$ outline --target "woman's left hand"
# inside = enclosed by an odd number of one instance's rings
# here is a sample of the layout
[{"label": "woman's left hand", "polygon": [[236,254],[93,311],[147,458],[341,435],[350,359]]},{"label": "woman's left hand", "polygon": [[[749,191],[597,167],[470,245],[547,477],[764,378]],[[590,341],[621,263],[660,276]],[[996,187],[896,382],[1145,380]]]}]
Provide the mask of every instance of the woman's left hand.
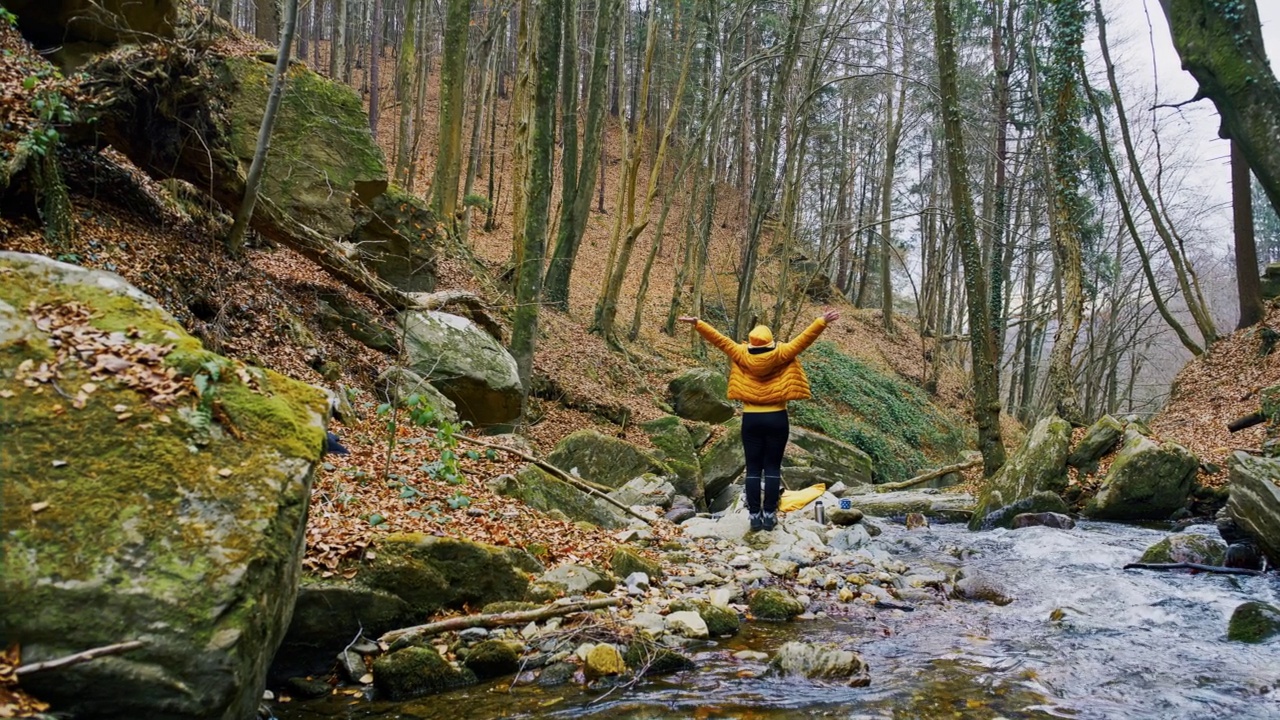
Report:
[{"label": "woman's left hand", "polygon": [[824,312],[822,318],[829,324],[834,322],[840,318],[840,313],[833,309],[829,309]]},{"label": "woman's left hand", "polygon": [[680,322],[683,322],[691,324],[696,324],[699,320],[699,318],[692,316],[682,316],[676,319]]}]

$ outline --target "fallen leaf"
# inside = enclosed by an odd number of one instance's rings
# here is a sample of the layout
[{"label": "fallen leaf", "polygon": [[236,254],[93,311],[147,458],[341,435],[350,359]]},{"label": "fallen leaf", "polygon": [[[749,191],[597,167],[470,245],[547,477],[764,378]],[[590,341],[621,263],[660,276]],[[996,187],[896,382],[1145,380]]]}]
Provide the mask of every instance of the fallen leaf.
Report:
[{"label": "fallen leaf", "polygon": [[31,506],[31,513],[38,513],[48,508],[50,503],[46,501],[40,501],[42,502],[33,503]]},{"label": "fallen leaf", "polygon": [[218,471],[218,475],[224,478],[230,477],[233,473],[232,469],[227,468],[223,468]]},{"label": "fallen leaf", "polygon": [[68,462],[64,460],[55,460],[50,464],[56,468],[62,467],[68,465]]}]

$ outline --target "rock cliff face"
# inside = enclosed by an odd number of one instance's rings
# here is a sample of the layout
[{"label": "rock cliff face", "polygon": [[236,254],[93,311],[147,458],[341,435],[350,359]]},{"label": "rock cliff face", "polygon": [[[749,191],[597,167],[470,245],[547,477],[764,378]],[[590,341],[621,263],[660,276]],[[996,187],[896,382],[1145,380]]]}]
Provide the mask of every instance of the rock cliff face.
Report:
[{"label": "rock cliff face", "polygon": [[156,302],[112,274],[60,263],[40,256],[0,253],[0,474],[4,604],[0,609],[0,643],[20,643],[24,661],[40,661],[122,641],[142,640],[143,648],[53,674],[24,677],[24,686],[62,712],[93,718],[252,718],[260,699],[267,667],[288,624],[296,595],[310,485],[324,445],[325,396],[313,387],[205,351]]}]

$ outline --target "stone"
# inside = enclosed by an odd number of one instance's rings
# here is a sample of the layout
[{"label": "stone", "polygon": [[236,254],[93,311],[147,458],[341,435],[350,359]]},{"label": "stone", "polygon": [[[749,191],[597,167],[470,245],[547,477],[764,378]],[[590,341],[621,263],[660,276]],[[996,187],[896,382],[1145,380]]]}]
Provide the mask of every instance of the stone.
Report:
[{"label": "stone", "polygon": [[616,500],[621,504],[628,507],[637,506],[654,506],[662,508],[670,508],[676,495],[676,490],[672,483],[662,477],[646,474],[632,479],[616,490],[610,492],[609,496]]},{"label": "stone", "polygon": [[549,463],[569,473],[593,482],[613,488],[621,488],[630,480],[647,474],[669,476],[675,473],[652,453],[622,440],[604,435],[594,430],[580,430],[567,436],[558,443],[546,459]]},{"label": "stone", "polygon": [[872,492],[846,496],[852,498],[856,506],[868,517],[894,517],[903,516],[911,512],[918,512],[933,520],[941,522],[967,522],[972,515],[974,508],[974,497],[964,493],[933,493],[909,490],[902,490],[879,493]]},{"label": "stone", "polygon": [[707,624],[697,612],[691,611],[676,611],[666,616],[665,625],[667,631],[683,637],[700,640],[708,639],[710,635]]},{"label": "stone", "polygon": [[1146,563],[1177,563],[1182,562],[1218,566],[1223,566],[1225,559],[1226,545],[1215,538],[1192,533],[1179,533],[1167,537],[1150,546],[1142,555],[1139,562]]},{"label": "stone", "polygon": [[[127,639],[146,639],[147,645],[116,658],[81,664],[73,672],[37,673],[23,679],[23,688],[69,716],[107,718],[171,717],[237,718],[253,716],[263,694],[268,665],[285,635],[298,589],[309,493],[325,442],[328,396],[317,388],[209,352],[154,300],[116,275],[58,262],[42,256],[0,251],[0,383],[6,391],[0,401],[3,555],[0,572],[4,608],[0,615],[0,638],[21,645],[23,662],[40,662]],[[136,389],[109,370],[95,380],[92,360],[58,356],[50,341],[64,319],[84,342],[115,346],[115,357],[146,380]],[[166,383],[187,386],[198,377],[225,420],[202,413],[188,397],[165,405]],[[60,305],[62,321],[33,320],[28,307]],[[67,399],[39,371],[46,362]],[[74,302],[86,310],[77,320]]]},{"label": "stone", "polygon": [[695,667],[695,663],[691,659],[676,651],[668,648],[654,648],[643,643],[630,643],[624,657],[629,667],[637,668],[642,675],[646,676],[686,671]]},{"label": "stone", "polygon": [[720,495],[743,474],[745,467],[745,453],[741,438],[741,419],[735,417],[724,424],[726,431],[721,437],[706,447],[700,456],[699,461],[702,472],[705,497],[709,504],[712,499]]},{"label": "stone", "polygon": [[649,576],[643,572],[634,572],[626,576],[624,583],[627,590],[628,594],[644,596],[651,587]]},{"label": "stone", "polygon": [[723,423],[734,416],[734,408],[726,398],[727,392],[727,380],[721,373],[705,368],[697,368],[686,371],[671,381],[668,387],[671,397],[671,404],[677,416],[690,420],[712,423]]},{"label": "stone", "polygon": [[645,558],[630,548],[620,545],[614,549],[611,556],[610,567],[615,575],[625,578],[635,573],[645,574],[649,580],[656,580],[662,578],[665,573],[658,562]]},{"label": "stone", "polygon": [[1059,529],[1074,529],[1075,521],[1067,515],[1055,512],[1040,512],[1038,513],[1021,513],[1014,516],[1011,526],[1012,530],[1038,526]]},{"label": "stone", "polygon": [[607,643],[600,643],[592,647],[587,651],[583,665],[584,673],[588,679],[624,674],[627,670],[627,666],[622,654],[615,645]]},{"label": "stone", "polygon": [[762,662],[768,660],[769,656],[764,652],[749,650],[744,650],[733,653],[733,658],[744,661]]},{"label": "stone", "polygon": [[998,527],[1011,528],[1018,517],[1023,516],[1039,517],[1044,516],[1066,517],[1068,508],[1064,500],[1056,493],[1048,491],[1038,491],[1029,496],[1002,506],[987,515],[978,529],[987,530]]},{"label": "stone", "polygon": [[1098,461],[1114,449],[1124,434],[1124,424],[1110,415],[1104,415],[1088,428],[1084,436],[1067,457],[1065,462],[1072,467],[1085,470],[1095,467]]},{"label": "stone", "polygon": [[500,640],[483,640],[468,651],[463,662],[465,666],[475,674],[478,679],[483,680],[513,674],[518,671],[520,662],[520,648],[511,643]]},{"label": "stone", "polygon": [[1016,599],[1010,594],[995,580],[982,574],[975,574],[971,573],[957,580],[954,585],[953,596],[962,599],[988,602],[1000,606],[1008,605]]},{"label": "stone", "polygon": [[749,599],[749,608],[753,617],[759,620],[772,620],[787,621],[793,619],[804,611],[804,606],[787,592],[778,588],[762,588],[752,593]]},{"label": "stone", "polygon": [[671,414],[656,419],[640,423],[640,428],[658,450],[656,457],[666,464],[675,474],[671,484],[675,486],[675,491],[690,498],[696,505],[705,505],[705,496],[701,469],[696,447],[691,434],[679,418]]},{"label": "stone", "polygon": [[860,548],[870,542],[870,535],[862,525],[854,525],[831,534],[828,542],[832,549],[838,552],[851,552]]},{"label": "stone", "polygon": [[602,500],[589,495],[531,463],[525,466],[515,475],[504,475],[491,479],[486,485],[496,494],[517,499],[530,507],[547,513],[558,512],[570,520],[585,521],[601,527],[610,529],[626,527],[628,523],[627,516],[618,509]]},{"label": "stone", "polygon": [[538,676],[537,683],[540,687],[556,687],[566,684],[572,680],[577,671],[577,667],[571,663],[565,662],[556,662],[546,666]]},{"label": "stone", "polygon": [[[1256,457],[1237,451],[1229,458],[1230,494],[1226,508],[1236,528],[1256,544],[1273,566],[1280,566],[1280,459]],[[1229,537],[1228,542],[1237,542]]]},{"label": "stone", "polygon": [[365,586],[390,593],[404,600],[422,617],[445,608],[459,608],[464,605],[479,606],[498,601],[523,599],[529,586],[527,572],[519,566],[528,562],[526,554],[513,552],[511,548],[502,548],[462,539],[432,536],[421,533],[393,533],[380,538],[376,545],[376,556],[362,568],[357,578]]},{"label": "stone", "polygon": [[382,397],[385,401],[398,407],[407,407],[415,396],[422,403],[436,411],[438,418],[451,423],[457,423],[460,418],[455,404],[420,375],[411,369],[397,366],[390,366],[379,375],[376,382],[382,393]]},{"label": "stone", "polygon": [[783,490],[798,491],[820,484],[826,484],[829,480],[827,471],[822,468],[807,466],[791,466],[783,465],[782,472]]},{"label": "stone", "polygon": [[1004,507],[1025,499],[1038,492],[1061,493],[1067,486],[1066,458],[1069,450],[1072,426],[1066,421],[1054,414],[1038,422],[1027,435],[1015,453],[989,481],[981,496],[969,522],[970,530],[982,529],[988,515]]},{"label": "stone", "polygon": [[664,517],[668,521],[674,524],[681,524],[688,520],[697,516],[697,511],[691,507],[676,507],[667,512]]},{"label": "stone", "polygon": [[1227,546],[1223,564],[1227,567],[1259,570],[1263,570],[1263,558],[1257,546],[1251,542],[1238,543]]},{"label": "stone", "polygon": [[328,683],[322,680],[316,680],[305,677],[292,677],[285,684],[292,697],[299,699],[313,699],[326,696],[331,692],[332,688]]},{"label": "stone", "polygon": [[1259,643],[1280,635],[1280,608],[1261,602],[1252,601],[1241,604],[1234,610],[1229,621],[1227,636],[1229,640],[1250,643]]},{"label": "stone", "polygon": [[592,592],[611,592],[615,586],[615,582],[605,574],[592,568],[571,564],[562,564],[544,574],[539,578],[539,582],[555,584],[564,587],[567,593],[571,595],[580,595]]},{"label": "stone", "polygon": [[709,594],[709,600],[712,605],[722,608],[728,608],[730,604],[741,592],[739,588],[733,587],[721,587],[712,590]]},{"label": "stone", "polygon": [[705,446],[712,436],[714,431],[714,425],[704,422],[690,421],[686,426],[696,449],[700,449]]},{"label": "stone", "polygon": [[867,664],[857,652],[842,648],[834,643],[809,643],[790,641],[781,646],[770,661],[770,671],[775,674],[796,675],[811,679],[837,681],[850,687],[863,687],[871,683]]},{"label": "stone", "polygon": [[678,612],[689,611],[696,613],[703,621],[708,632],[711,637],[722,637],[736,634],[740,628],[740,619],[737,613],[727,607],[727,602],[723,605],[701,600],[679,600],[671,605],[671,609]]},{"label": "stone", "polygon": [[837,506],[826,510],[827,519],[832,525],[845,527],[857,524],[863,519],[863,513],[859,508],[842,509]]},{"label": "stone", "polygon": [[819,469],[825,473],[824,481],[829,485],[839,481],[847,485],[866,485],[872,482],[872,462],[870,456],[857,447],[793,424],[790,429],[789,443],[804,450],[812,466]]},{"label": "stone", "polygon": [[338,656],[339,666],[346,681],[355,684],[363,684],[365,675],[369,674],[369,667],[363,655],[353,650],[349,649],[341,652]]},{"label": "stone", "polygon": [[[434,291],[436,284],[436,242],[443,237],[435,235],[436,218],[424,201],[396,186],[389,186],[384,192],[369,200],[357,196],[354,206],[357,226],[349,237],[351,245],[358,250],[360,261],[374,270],[378,277],[413,296]],[[491,319],[476,314],[484,331],[501,344],[500,332],[496,332]]]},{"label": "stone", "polygon": [[435,311],[408,311],[401,315],[407,367],[426,378],[446,397],[454,403],[460,418],[480,426],[506,423],[518,417],[521,409],[522,388],[514,359],[500,343],[467,318]]},{"label": "stone", "polygon": [[[420,617],[407,601],[389,592],[369,588],[352,581],[338,580],[308,581],[304,580],[298,591],[289,627],[271,667],[270,676],[277,679],[298,675],[314,675],[324,672],[331,664],[334,655],[340,653],[360,631],[374,638],[385,632],[413,624]],[[362,676],[362,671],[353,681]]]},{"label": "stone", "polygon": [[1172,442],[1158,443],[1130,428],[1125,434],[1124,444],[1115,456],[1097,493],[1084,507],[1083,513],[1090,518],[1116,520],[1163,520],[1186,505],[1199,464],[1197,458],[1182,446]]},{"label": "stone", "polygon": [[634,613],[629,622],[633,626],[654,638],[660,637],[666,630],[666,620],[663,616],[656,613],[642,611]]},{"label": "stone", "polygon": [[435,648],[414,646],[391,652],[378,658],[373,665],[374,684],[378,692],[390,700],[398,702],[475,684],[477,678],[469,669],[460,670],[442,658]]}]

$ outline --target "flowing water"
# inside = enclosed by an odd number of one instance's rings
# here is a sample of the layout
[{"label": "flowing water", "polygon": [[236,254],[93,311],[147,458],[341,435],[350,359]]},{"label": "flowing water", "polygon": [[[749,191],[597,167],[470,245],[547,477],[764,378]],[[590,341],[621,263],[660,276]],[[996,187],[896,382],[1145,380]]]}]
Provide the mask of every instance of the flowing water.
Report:
[{"label": "flowing water", "polygon": [[[1071,532],[1043,528],[973,533],[956,524],[912,532],[890,526],[877,542],[912,566],[965,567],[997,579],[1017,600],[1007,606],[955,601],[910,612],[882,609],[856,620],[822,620],[784,624],[748,623],[737,637],[696,651],[696,671],[647,680],[626,690],[510,687],[510,679],[405,703],[382,703],[337,696],[307,703],[278,704],[275,708],[279,720],[358,719],[444,720],[458,718],[607,718],[618,720],[693,718],[1002,718],[1280,718],[1280,640],[1258,646],[1228,642],[1224,636],[1231,611],[1247,599],[1280,604],[1280,581],[1275,578],[1120,570],[1167,532],[1121,525],[1084,522]],[[770,651],[788,640],[837,641],[854,645],[870,665],[872,681],[866,688],[847,688],[792,678],[764,677],[764,664],[735,660],[731,652],[743,649]],[[1188,530],[1217,535],[1211,525]]]}]

